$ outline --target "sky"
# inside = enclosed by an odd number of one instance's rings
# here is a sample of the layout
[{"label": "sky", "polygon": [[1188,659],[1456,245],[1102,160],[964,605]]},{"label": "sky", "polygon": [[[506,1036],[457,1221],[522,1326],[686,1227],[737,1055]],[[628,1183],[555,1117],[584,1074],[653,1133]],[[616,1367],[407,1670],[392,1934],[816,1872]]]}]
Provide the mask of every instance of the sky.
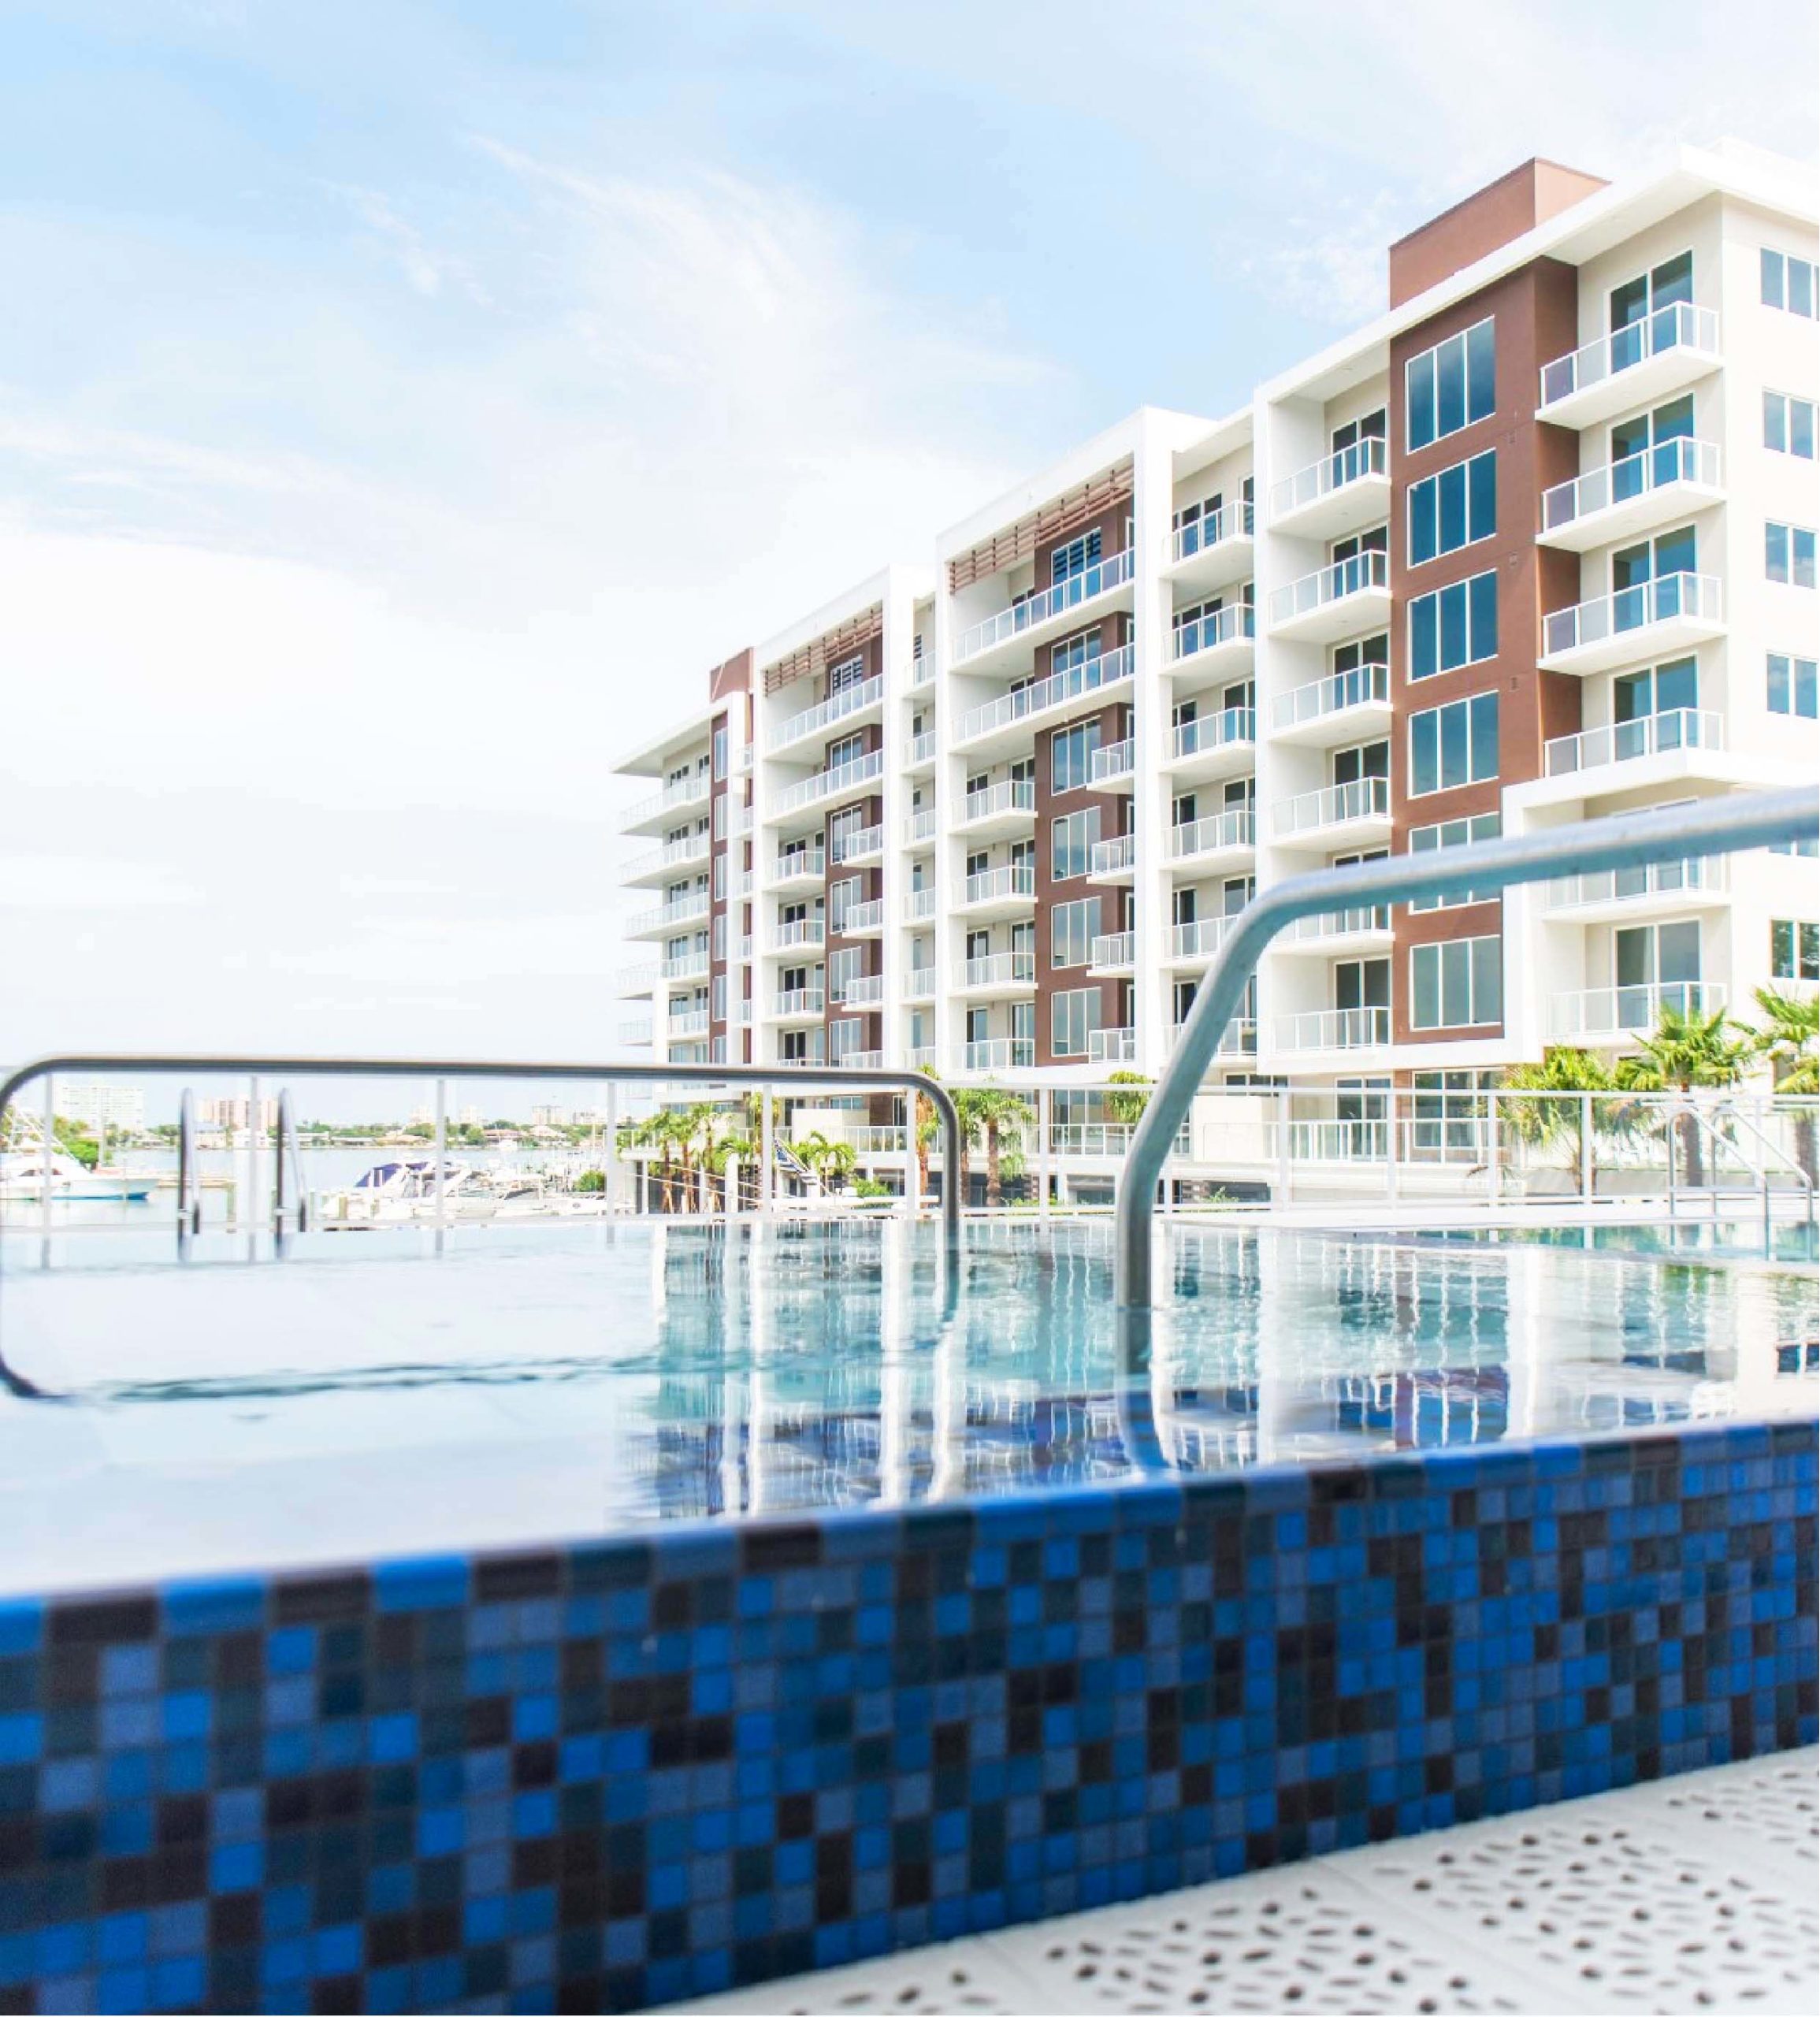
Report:
[{"label": "sky", "polygon": [[1383,306],[1385,243],[1533,153],[1614,177],[1728,132],[1797,157],[1814,154],[1819,58],[1812,0],[1397,0],[902,5],[418,0],[0,0],[0,1061],[73,1046],[610,1058],[622,1016],[618,809],[645,789],[610,766],[702,694],[705,668],[896,559],[927,559],[939,529],[1143,403],[1213,414]]}]

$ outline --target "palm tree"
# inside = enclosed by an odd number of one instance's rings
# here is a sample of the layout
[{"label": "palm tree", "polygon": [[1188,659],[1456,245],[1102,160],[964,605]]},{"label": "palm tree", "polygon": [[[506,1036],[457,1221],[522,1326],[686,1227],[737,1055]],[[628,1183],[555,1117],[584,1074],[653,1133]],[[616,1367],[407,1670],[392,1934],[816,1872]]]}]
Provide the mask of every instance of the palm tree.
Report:
[{"label": "palm tree", "polygon": [[[934,1101],[919,1092],[913,1098],[913,1138],[919,1173],[919,1197],[927,1201],[930,1192],[930,1150],[942,1131],[940,1116]],[[933,1082],[938,1077],[933,1068],[926,1065],[920,1068]],[[958,1181],[956,1172],[946,1172],[944,1182]]]},{"label": "palm tree", "polygon": [[[1768,1023],[1753,1039],[1753,1048],[1769,1062],[1775,1093],[1811,1098],[1820,1094],[1820,1056],[1815,1053],[1820,1042],[1820,998],[1763,986],[1755,990],[1755,1000]],[[1795,1123],[1796,1158],[1811,1185],[1820,1180],[1820,1168],[1817,1168],[1815,1116],[1811,1110],[1797,1113]]]},{"label": "palm tree", "polygon": [[1102,1108],[1108,1120],[1120,1124],[1135,1126],[1142,1118],[1149,1102],[1151,1081],[1141,1073],[1123,1070],[1109,1074],[1108,1089],[1102,1095]]},{"label": "palm tree", "polygon": [[831,1140],[818,1130],[797,1139],[792,1145],[793,1152],[800,1161],[815,1174],[826,1192],[837,1188],[837,1180],[843,1183],[857,1165],[857,1153],[850,1142]]},{"label": "palm tree", "polygon": [[[1673,1090],[1690,1096],[1696,1087],[1735,1085],[1752,1053],[1750,1037],[1731,1035],[1725,1012],[1684,1009],[1662,1003],[1656,1029],[1641,1041],[1638,1053],[1618,1059],[1614,1074],[1615,1083],[1626,1090],[1658,1092]],[[1684,1110],[1676,1124],[1681,1135],[1688,1183],[1697,1187],[1705,1181],[1700,1124],[1696,1114]]]},{"label": "palm tree", "polygon": [[[1612,1072],[1595,1053],[1562,1046],[1546,1051],[1542,1064],[1513,1066],[1502,1075],[1502,1090],[1517,1097],[1503,1100],[1499,1109],[1519,1139],[1543,1147],[1564,1138],[1571,1142],[1573,1165],[1586,1162],[1590,1181],[1597,1187],[1597,1141],[1603,1135],[1621,1135],[1631,1131],[1635,1109],[1623,1101],[1599,1097],[1588,1101],[1573,1095],[1608,1094],[1617,1089]],[[1590,1139],[1582,1139],[1583,1121],[1590,1116]]]},{"label": "palm tree", "polygon": [[962,1090],[956,1097],[962,1120],[963,1181],[969,1177],[965,1155],[969,1144],[983,1135],[987,1156],[986,1204],[992,1208],[1002,1203],[1002,1180],[1008,1142],[1015,1153],[1031,1119],[1029,1106],[1023,1098],[1006,1089],[989,1085]]},{"label": "palm tree", "polygon": [[737,1157],[743,1166],[759,1152],[757,1145],[748,1136],[730,1127],[716,1135],[704,1153],[704,1166],[721,1184],[723,1205],[726,1201],[727,1165],[730,1160]]}]

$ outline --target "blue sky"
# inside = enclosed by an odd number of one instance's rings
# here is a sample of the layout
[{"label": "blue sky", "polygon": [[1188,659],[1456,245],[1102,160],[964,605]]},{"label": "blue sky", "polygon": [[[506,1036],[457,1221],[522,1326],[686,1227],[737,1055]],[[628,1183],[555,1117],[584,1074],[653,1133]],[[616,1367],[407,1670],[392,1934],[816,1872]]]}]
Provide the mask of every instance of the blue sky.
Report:
[{"label": "blue sky", "polygon": [[1381,303],[1384,242],[1532,152],[1614,175],[1725,131],[1803,156],[1815,146],[1817,42],[1809,0],[1529,4],[982,6],[281,5],[13,0],[0,15],[0,582],[15,730],[0,745],[0,923],[12,956],[0,1005],[0,1058],[76,1041],[577,1053],[611,1049],[617,942],[612,757],[695,695],[704,666],[793,618],[1142,402],[1214,414]]}]

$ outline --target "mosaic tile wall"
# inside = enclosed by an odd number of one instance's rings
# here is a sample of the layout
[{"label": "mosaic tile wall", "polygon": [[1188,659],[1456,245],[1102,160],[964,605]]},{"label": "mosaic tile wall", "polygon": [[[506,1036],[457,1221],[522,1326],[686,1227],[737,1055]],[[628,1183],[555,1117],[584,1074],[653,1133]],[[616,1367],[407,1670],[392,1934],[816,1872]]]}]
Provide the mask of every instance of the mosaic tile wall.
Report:
[{"label": "mosaic tile wall", "polygon": [[0,1607],[0,2010],[622,2010],[1816,1740],[1816,1428],[1811,1425],[1681,1431],[1599,1444],[1476,1451],[737,1528],[694,1527],[511,1558],[433,1559]]}]

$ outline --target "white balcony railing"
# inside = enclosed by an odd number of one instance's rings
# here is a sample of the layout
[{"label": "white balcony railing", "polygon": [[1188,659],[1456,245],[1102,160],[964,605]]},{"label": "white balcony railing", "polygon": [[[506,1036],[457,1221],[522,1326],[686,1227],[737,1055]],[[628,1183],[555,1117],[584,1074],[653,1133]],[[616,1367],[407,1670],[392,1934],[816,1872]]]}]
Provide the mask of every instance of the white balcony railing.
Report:
[{"label": "white balcony railing", "polygon": [[1658,895],[1722,891],[1727,886],[1724,856],[1647,864],[1631,869],[1592,872],[1554,880],[1547,885],[1544,905],[1551,912],[1571,911]]},{"label": "white balcony railing", "polygon": [[[1718,578],[1687,572],[1666,575],[1543,616],[1543,656],[1552,656],[1598,644],[1623,633],[1682,618],[1714,623],[1722,621],[1722,595]],[[1647,648],[1647,640],[1639,639],[1640,647]]]},{"label": "white balcony railing", "polygon": [[1205,853],[1250,848],[1255,845],[1255,814],[1252,808],[1245,807],[1179,824],[1171,829],[1171,856],[1178,860]]},{"label": "white balcony railing", "polygon": [[1088,1032],[1088,1055],[1090,1061],[1113,1063],[1129,1062],[1136,1057],[1137,1034],[1134,1027],[1098,1028]]},{"label": "white balcony railing", "polygon": [[[866,1124],[843,1129],[840,1137],[862,1156],[899,1153],[904,1148],[904,1130],[900,1126]],[[852,1054],[841,1061],[856,1068],[875,1068],[882,1061],[878,1053]],[[858,1061],[863,1056],[873,1061],[864,1066]]]},{"label": "white balcony railing", "polygon": [[1096,969],[1124,969],[1134,966],[1135,957],[1135,935],[1131,930],[1095,935],[1090,942],[1090,966]]},{"label": "white balcony railing", "polygon": [[837,932],[852,936],[882,929],[885,921],[885,902],[882,897],[849,905],[838,919],[834,927]]},{"label": "white balcony railing", "polygon": [[669,783],[663,789],[635,804],[622,815],[622,830],[631,830],[663,813],[699,804],[708,799],[711,787],[711,776],[705,769]]},{"label": "white balcony railing", "polygon": [[1540,529],[1544,534],[1669,485],[1685,481],[1716,489],[1719,485],[1720,451],[1716,445],[1685,436],[1668,440],[1544,491],[1541,500]]},{"label": "white balcony railing", "polygon": [[820,1032],[812,1032],[813,1040],[805,1044],[800,1050],[780,1056],[776,1061],[783,1068],[821,1068],[826,1064],[825,1051]]},{"label": "white balcony railing", "polygon": [[905,992],[908,999],[918,1001],[932,998],[936,990],[937,970],[931,966],[911,968],[908,972]]},{"label": "white balcony railing", "polygon": [[829,849],[835,864],[855,863],[877,857],[883,852],[884,829],[881,823],[849,832],[837,832],[831,836]]},{"label": "white balcony railing", "polygon": [[630,917],[625,927],[627,936],[645,936],[681,928],[705,920],[710,914],[711,903],[708,890],[704,890]]},{"label": "white balcony railing", "polygon": [[1280,733],[1343,711],[1367,705],[1388,705],[1389,675],[1387,664],[1369,663],[1303,684],[1275,697],[1272,704],[1272,728]]},{"label": "white balcony railing", "polygon": [[1545,745],[1545,774],[1550,776],[1569,774],[1668,752],[1689,748],[1723,749],[1723,718],[1715,711],[1686,709],[1672,711],[1581,731],[1576,734],[1551,740]]},{"label": "white balcony railing", "polygon": [[968,711],[960,722],[957,741],[964,743],[1131,676],[1134,663],[1133,648],[1128,644],[1091,657]]},{"label": "white balcony railing", "polygon": [[1119,742],[1096,748],[1091,753],[1090,762],[1090,778],[1095,785],[1132,775],[1135,767],[1135,741],[1128,738]]},{"label": "white balcony railing", "polygon": [[1172,732],[1173,756],[1178,760],[1229,746],[1252,744],[1256,741],[1256,714],[1250,708],[1233,708],[1179,723]]},{"label": "white balcony railing", "polygon": [[1388,931],[1391,929],[1390,908],[1387,906],[1361,906],[1305,917],[1296,921],[1283,935],[1288,942],[1303,942]]},{"label": "white balcony railing", "polygon": [[1011,812],[1034,812],[1036,801],[1034,782],[1027,778],[1008,779],[967,793],[963,800],[962,825]]},{"label": "white balcony railing", "polygon": [[709,1033],[710,1020],[709,1012],[705,1008],[692,1008],[679,1012],[673,1010],[667,1015],[665,1025],[667,1038],[670,1042],[705,1036]]},{"label": "white balcony railing", "polygon": [[882,676],[875,675],[829,696],[818,704],[793,715],[771,730],[767,739],[767,750],[773,752],[823,730],[879,701],[883,695]]},{"label": "white balcony railing", "polygon": [[1716,311],[1687,303],[1677,303],[1659,309],[1638,321],[1597,339],[1573,352],[1544,364],[1540,370],[1540,406],[1543,410],[1648,358],[1680,347],[1715,355],[1718,347],[1718,319]]},{"label": "white balcony railing", "polygon": [[1035,953],[1029,951],[1013,951],[968,959],[964,968],[964,986],[968,989],[1027,984],[1034,986],[1036,975]]},{"label": "white balcony railing", "polygon": [[710,956],[707,948],[704,947],[665,958],[659,964],[659,976],[666,982],[704,978],[709,973]]},{"label": "white balcony railing", "polygon": [[826,871],[826,858],[823,845],[819,844],[779,850],[775,857],[772,879],[786,881],[804,878],[823,878]]},{"label": "white balcony railing", "polygon": [[653,1042],[653,1025],[652,1019],[648,1017],[622,1020],[618,1027],[618,1041],[623,1044],[636,1046],[648,1046]]},{"label": "white balcony railing", "polygon": [[963,1068],[970,1071],[986,1071],[1029,1068],[1034,1066],[1035,1046],[1034,1038],[1009,1037],[979,1040],[964,1044],[962,1054]]},{"label": "white balcony railing", "polygon": [[1365,551],[1319,570],[1272,592],[1271,622],[1279,626],[1365,590],[1388,589],[1389,559],[1386,552],[1373,549]]},{"label": "white balcony railing", "polygon": [[912,1070],[920,1070],[933,1067],[937,1063],[938,1052],[934,1046],[919,1046],[909,1047],[905,1053],[907,1067]]},{"label": "white balcony railing", "polygon": [[781,951],[804,947],[820,947],[825,944],[826,931],[824,919],[819,917],[785,921],[774,927],[769,942],[771,951]]},{"label": "white balcony railing", "polygon": [[1172,659],[1179,662],[1242,639],[1251,639],[1255,634],[1255,612],[1253,604],[1241,602],[1228,604],[1193,619],[1174,623],[1172,635]]},{"label": "white balcony railing", "polygon": [[1090,856],[1090,873],[1095,875],[1118,873],[1135,866],[1136,851],[1136,833],[1130,831],[1093,844]]},{"label": "white balcony railing", "polygon": [[854,1007],[875,1005],[883,1002],[885,984],[882,973],[855,976],[848,981],[843,991],[831,997],[835,1004]]},{"label": "white balcony railing", "polygon": [[1380,437],[1367,437],[1345,448],[1334,451],[1273,485],[1270,494],[1270,516],[1274,521],[1303,509],[1323,497],[1365,478],[1387,476],[1387,442]]},{"label": "white balcony railing", "polygon": [[1277,1031],[1278,1046],[1287,1050],[1328,1050],[1382,1046],[1391,1042],[1391,1011],[1384,1006],[1309,1012],[1280,1019]]},{"label": "white balcony railing", "polygon": [[915,923],[933,918],[936,909],[936,892],[933,886],[909,890],[905,897],[905,916],[908,921]]},{"label": "white balcony railing", "polygon": [[956,666],[1131,581],[1133,570],[1133,555],[1129,548],[1108,556],[1074,576],[1031,596],[964,632],[958,641],[952,661]]},{"label": "white balcony railing", "polygon": [[704,830],[667,843],[635,856],[626,865],[624,880],[633,882],[670,868],[681,867],[706,859],[710,850],[711,836]]},{"label": "white balcony railing", "polygon": [[1727,990],[1723,984],[1696,980],[1611,986],[1554,994],[1549,1000],[1550,1035],[1557,1039],[1600,1035],[1619,1035],[1648,1031],[1657,1026],[1664,1007],[1685,1014],[1710,1014],[1727,1006]]},{"label": "white balcony railing", "polygon": [[933,838],[937,830],[937,814],[934,808],[919,808],[908,815],[904,823],[905,840],[912,844]]},{"label": "white balcony railing", "polygon": [[920,767],[934,760],[937,746],[937,734],[934,728],[921,731],[912,737],[909,747],[908,763],[911,767]]},{"label": "white balcony railing", "polygon": [[844,795],[882,776],[884,762],[882,750],[872,750],[786,787],[772,801],[769,815],[775,818],[828,798]]},{"label": "white balcony railing", "polygon": [[819,1016],[825,1012],[826,1001],[824,990],[819,987],[779,990],[774,997],[773,1014],[778,1017],[797,1017],[805,1016]]},{"label": "white balcony railing", "polygon": [[1034,897],[1035,872],[1032,866],[1013,865],[979,871],[964,878],[960,898],[966,906],[1011,898]]},{"label": "white balcony railing", "polygon": [[620,997],[633,997],[648,993],[656,986],[659,976],[659,963],[654,960],[626,966],[619,969],[616,976],[616,993]]},{"label": "white balcony railing", "polygon": [[1365,777],[1280,801],[1273,809],[1274,830],[1280,836],[1318,829],[1358,820],[1388,819],[1390,813],[1390,784],[1387,778]]},{"label": "white balcony railing", "polygon": [[1220,915],[1173,925],[1171,929],[1171,957],[1178,960],[1213,956],[1234,924],[1235,915]]},{"label": "white balcony railing", "polygon": [[1250,537],[1254,532],[1254,507],[1249,500],[1237,500],[1175,529],[1171,544],[1172,561],[1179,563],[1235,537]]}]

